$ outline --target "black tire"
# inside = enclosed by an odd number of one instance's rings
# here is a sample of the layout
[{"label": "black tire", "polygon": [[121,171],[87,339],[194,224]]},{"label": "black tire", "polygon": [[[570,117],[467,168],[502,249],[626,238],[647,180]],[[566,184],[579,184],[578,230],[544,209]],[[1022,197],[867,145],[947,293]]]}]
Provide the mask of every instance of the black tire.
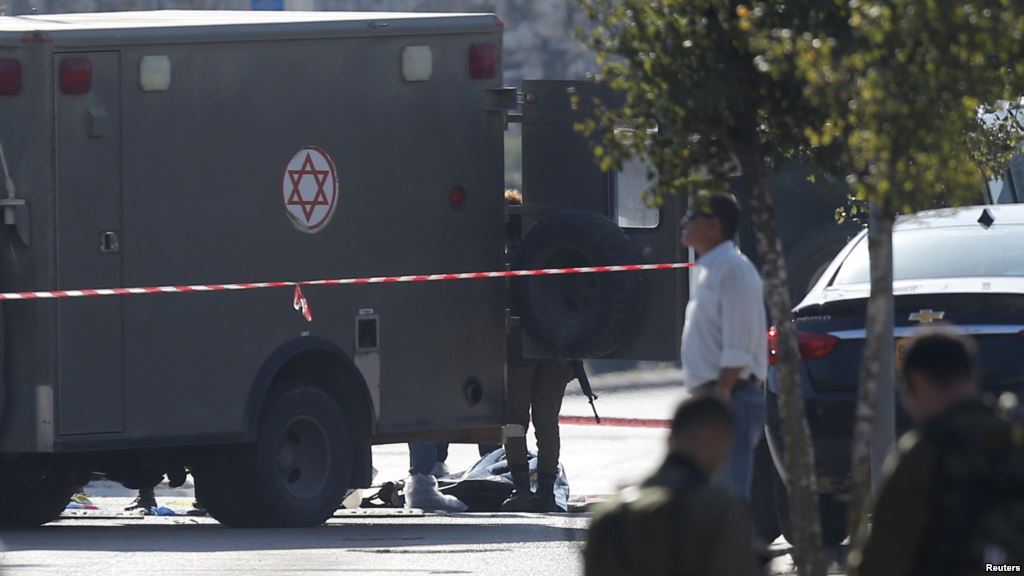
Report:
[{"label": "black tire", "polygon": [[[841,544],[847,538],[846,511],[846,504],[829,495],[818,494],[823,546],[832,548]],[[794,537],[789,509],[787,489],[780,477],[776,474],[775,493],[775,498],[778,522],[781,532],[788,542],[793,543]]]},{"label": "black tire", "polygon": [[194,464],[194,475],[205,506],[211,515],[224,524],[240,527],[298,527],[319,525],[332,516],[342,501],[351,479],[353,460],[352,439],[343,410],[334,396],[319,387],[303,383],[277,383],[267,398],[261,415],[257,444],[228,446],[212,451]]},{"label": "black tire", "polygon": [[[513,302],[527,333],[550,352],[560,357],[597,358],[608,355],[624,343],[634,331],[642,316],[646,293],[644,276],[639,271],[516,278],[512,283]],[[593,212],[573,211],[553,214],[540,220],[528,230],[513,259],[513,269],[529,269],[631,264],[640,262],[640,255],[630,239],[616,224],[604,216]]]},{"label": "black tire", "polygon": [[818,228],[802,237],[785,256],[791,301],[794,306],[798,304],[814,285],[831,262],[856,232],[849,227],[833,223]]},{"label": "black tire", "polygon": [[777,473],[767,443],[767,439],[763,434],[755,450],[751,492],[751,510],[753,517],[755,532],[764,544],[771,544],[781,535],[775,503],[775,486]]},{"label": "black tire", "polygon": [[9,527],[24,527],[39,526],[58,518],[66,507],[76,488],[69,472],[41,462],[29,460],[10,460],[0,458],[0,520],[0,526]]}]

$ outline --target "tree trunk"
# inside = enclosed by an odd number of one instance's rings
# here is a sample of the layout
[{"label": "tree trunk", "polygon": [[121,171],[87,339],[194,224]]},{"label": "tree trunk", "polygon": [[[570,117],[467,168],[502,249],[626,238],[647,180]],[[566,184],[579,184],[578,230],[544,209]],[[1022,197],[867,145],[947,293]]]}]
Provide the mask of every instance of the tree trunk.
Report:
[{"label": "tree trunk", "polygon": [[749,195],[749,208],[759,257],[769,314],[778,330],[778,354],[775,365],[780,384],[779,407],[783,440],[784,462],[788,484],[791,521],[796,541],[791,543],[795,549],[794,559],[800,574],[804,576],[821,576],[825,574],[813,452],[804,402],[798,377],[798,347],[789,294],[784,256],[775,221],[773,204],[767,185],[767,170],[756,134],[753,130],[746,141],[736,147],[736,155],[743,173],[743,180]]},{"label": "tree trunk", "polygon": [[892,231],[894,218],[892,212],[884,207],[872,206],[868,243],[870,262],[871,291],[866,313],[866,334],[860,372],[851,460],[853,479],[848,516],[848,525],[851,534],[855,534],[871,507],[871,494],[877,487],[882,462],[894,439],[894,412],[895,392],[893,387],[894,369]]}]

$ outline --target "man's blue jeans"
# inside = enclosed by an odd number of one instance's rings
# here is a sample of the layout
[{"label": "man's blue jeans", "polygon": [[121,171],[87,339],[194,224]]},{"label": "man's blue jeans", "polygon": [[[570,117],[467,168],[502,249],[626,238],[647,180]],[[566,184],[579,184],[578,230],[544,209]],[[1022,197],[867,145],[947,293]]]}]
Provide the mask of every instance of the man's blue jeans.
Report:
[{"label": "man's blue jeans", "polygon": [[714,480],[717,484],[725,486],[749,502],[750,500],[753,469],[754,451],[762,435],[765,423],[765,400],[762,386],[751,379],[737,383],[731,394],[731,408],[733,424],[732,447],[729,460],[716,475]]},{"label": "man's blue jeans", "polygon": [[448,456],[448,443],[409,443],[410,463],[410,474],[417,474],[430,475],[436,463],[445,461]]}]

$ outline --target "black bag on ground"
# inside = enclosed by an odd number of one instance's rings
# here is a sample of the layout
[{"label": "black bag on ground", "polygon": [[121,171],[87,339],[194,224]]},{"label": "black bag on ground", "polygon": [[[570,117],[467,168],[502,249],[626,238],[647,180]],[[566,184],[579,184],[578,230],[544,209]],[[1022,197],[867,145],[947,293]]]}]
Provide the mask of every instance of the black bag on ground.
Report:
[{"label": "black bag on ground", "polygon": [[[500,512],[502,503],[510,496],[513,490],[513,482],[506,458],[504,448],[499,448],[484,456],[466,471],[452,474],[438,479],[439,488],[442,493],[456,497],[468,506],[467,512]],[[378,492],[364,500],[362,506],[368,508],[403,507],[405,502],[404,490],[405,486],[404,481],[384,483]],[[563,468],[560,463],[554,487],[555,502],[563,511],[567,511],[570,494],[568,482]],[[531,480],[531,489],[536,492],[537,460],[535,454],[529,454],[529,465]]]},{"label": "black bag on ground", "polygon": [[[439,479],[440,489],[443,493],[455,496],[468,506],[468,512],[500,512],[502,502],[510,496],[513,490],[513,481],[506,458],[504,447],[495,450],[484,456],[466,471]],[[570,493],[569,486],[563,467],[559,462],[554,488],[555,502],[562,511],[568,511]],[[537,469],[538,459],[531,452],[528,456],[532,491],[537,492]]]}]

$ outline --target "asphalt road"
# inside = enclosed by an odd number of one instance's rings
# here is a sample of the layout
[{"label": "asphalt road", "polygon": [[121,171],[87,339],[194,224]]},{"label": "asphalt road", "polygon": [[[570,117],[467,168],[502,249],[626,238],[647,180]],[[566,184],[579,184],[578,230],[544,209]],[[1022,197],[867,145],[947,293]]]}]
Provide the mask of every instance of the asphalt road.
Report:
[{"label": "asphalt road", "polygon": [[[379,575],[456,574],[528,576],[581,574],[580,553],[588,520],[587,515],[477,514],[438,515],[408,512],[367,515],[361,512],[343,513],[320,528],[283,530],[244,530],[222,527],[210,518],[117,516],[134,494],[110,482],[89,485],[88,492],[108,518],[69,517],[35,530],[0,531],[0,572],[5,576],[81,575],[132,576],[235,574],[315,575],[331,573]],[[659,464],[664,455],[667,430],[647,427],[575,425],[562,427],[562,460],[575,502],[596,499],[641,479]],[[666,370],[627,375],[602,375],[594,378],[601,415],[618,418],[667,419],[683,394],[676,371]],[[403,478],[409,458],[404,444],[374,447],[377,481]],[[179,489],[157,488],[159,504],[184,513],[192,501],[191,485]],[[452,445],[448,464],[453,471],[469,467],[477,458],[475,445]],[[590,407],[572,383],[563,407],[563,415],[589,416]],[[779,555],[771,567],[771,574],[789,574],[792,570],[784,539],[772,545]]]},{"label": "asphalt road", "polygon": [[579,515],[475,515],[403,517],[399,518],[336,518],[320,528],[283,530],[242,530],[223,527],[208,519],[152,518],[125,521],[101,520],[65,520],[31,531],[0,533],[8,551],[2,552],[4,574],[19,576],[66,575],[163,575],[216,574],[304,576],[337,573],[380,576],[394,574],[484,574],[519,576],[526,574],[579,574],[580,543],[585,534],[586,517]]}]

